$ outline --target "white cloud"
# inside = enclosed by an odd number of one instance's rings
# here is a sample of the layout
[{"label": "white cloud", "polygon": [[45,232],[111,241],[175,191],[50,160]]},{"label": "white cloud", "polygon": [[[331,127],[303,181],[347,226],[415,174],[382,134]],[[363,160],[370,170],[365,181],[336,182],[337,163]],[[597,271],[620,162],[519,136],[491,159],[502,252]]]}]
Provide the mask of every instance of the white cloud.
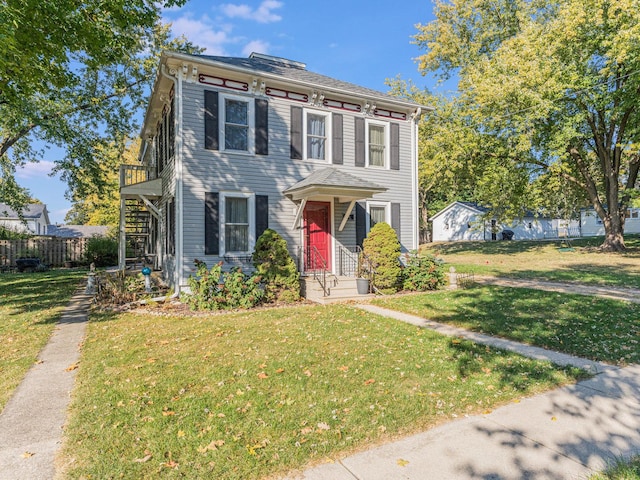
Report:
[{"label": "white cloud", "polygon": [[271,11],[280,8],[285,4],[283,2],[276,0],[264,0],[255,10],[245,4],[224,4],[220,6],[221,11],[227,16],[231,18],[241,18],[256,21],[260,23],[271,23],[280,21],[283,17]]},{"label": "white cloud", "polygon": [[271,45],[267,42],[259,40],[255,40],[250,42],[243,48],[242,52],[244,56],[249,56],[252,52],[267,54]]},{"label": "white cloud", "polygon": [[16,168],[16,177],[21,179],[46,178],[50,174],[52,170],[56,163],[49,161],[41,161],[36,163],[28,163],[22,167]]},{"label": "white cloud", "polygon": [[206,15],[197,20],[192,18],[191,14],[187,14],[170,21],[173,35],[177,37],[183,35],[197,45],[205,49],[205,53],[212,55],[226,55],[225,45],[237,41],[230,36],[231,30],[231,26],[223,26],[218,31],[210,27],[213,23]]}]

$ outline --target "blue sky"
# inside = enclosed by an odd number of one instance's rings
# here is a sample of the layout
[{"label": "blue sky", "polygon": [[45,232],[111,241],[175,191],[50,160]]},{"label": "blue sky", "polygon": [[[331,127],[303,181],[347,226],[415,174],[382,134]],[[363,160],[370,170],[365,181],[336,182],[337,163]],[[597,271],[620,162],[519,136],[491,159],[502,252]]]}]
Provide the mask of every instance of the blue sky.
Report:
[{"label": "blue sky", "polygon": [[[411,43],[418,23],[428,23],[432,18],[433,5],[431,0],[246,0],[213,3],[209,0],[189,0],[184,7],[168,9],[164,13],[165,21],[171,22],[174,35],[183,34],[193,42],[206,49],[206,54],[247,57],[253,51],[287,58],[305,63],[309,70],[377,90],[386,91],[385,79],[400,75],[403,80],[411,80],[420,88],[429,88],[432,92],[447,93],[446,86],[438,86],[433,78],[424,77],[418,72],[415,60],[423,52]],[[34,196],[47,205],[52,223],[62,223],[70,204],[63,196],[67,186],[56,178],[48,177],[56,152],[52,151],[45,155],[45,160],[17,172],[20,184],[28,188]]]}]

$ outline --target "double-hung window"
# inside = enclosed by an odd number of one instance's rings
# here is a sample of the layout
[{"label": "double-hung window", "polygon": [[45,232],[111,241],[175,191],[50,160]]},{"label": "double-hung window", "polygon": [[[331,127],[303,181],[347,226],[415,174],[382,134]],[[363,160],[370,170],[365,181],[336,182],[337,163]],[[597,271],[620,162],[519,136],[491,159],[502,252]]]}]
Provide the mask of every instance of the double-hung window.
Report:
[{"label": "double-hung window", "polygon": [[326,161],[329,159],[330,145],[330,117],[328,113],[317,111],[305,111],[305,130],[304,134],[305,138],[305,158],[315,160],[321,160]]},{"label": "double-hung window", "polygon": [[251,133],[254,127],[253,122],[253,102],[246,98],[235,96],[221,95],[222,98],[220,116],[222,120],[220,123],[220,136],[222,140],[221,144],[223,149],[225,150],[249,153],[253,151],[253,136]]},{"label": "double-hung window", "polygon": [[391,225],[390,216],[389,202],[367,202],[367,223],[366,227],[368,232],[378,223],[385,222]]},{"label": "double-hung window", "polygon": [[366,136],[367,148],[366,152],[367,156],[367,166],[371,167],[388,168],[389,164],[389,129],[387,123],[368,120],[367,123]]},{"label": "double-hung window", "polygon": [[246,253],[253,250],[255,226],[251,221],[255,218],[254,209],[254,196],[251,194],[235,193],[227,193],[222,195],[222,211],[224,215],[221,225],[222,229],[222,237],[224,244],[223,253]]}]

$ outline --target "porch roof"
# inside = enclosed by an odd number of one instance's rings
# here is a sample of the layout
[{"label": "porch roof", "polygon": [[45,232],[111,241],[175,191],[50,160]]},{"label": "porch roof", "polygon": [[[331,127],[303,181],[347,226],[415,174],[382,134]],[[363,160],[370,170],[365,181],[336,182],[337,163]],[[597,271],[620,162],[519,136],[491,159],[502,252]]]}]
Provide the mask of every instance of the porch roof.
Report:
[{"label": "porch roof", "polygon": [[294,201],[319,196],[326,196],[337,197],[340,202],[344,202],[370,198],[375,194],[385,192],[387,188],[332,167],[328,167],[313,172],[305,178],[288,188],[283,193],[288,196]]}]

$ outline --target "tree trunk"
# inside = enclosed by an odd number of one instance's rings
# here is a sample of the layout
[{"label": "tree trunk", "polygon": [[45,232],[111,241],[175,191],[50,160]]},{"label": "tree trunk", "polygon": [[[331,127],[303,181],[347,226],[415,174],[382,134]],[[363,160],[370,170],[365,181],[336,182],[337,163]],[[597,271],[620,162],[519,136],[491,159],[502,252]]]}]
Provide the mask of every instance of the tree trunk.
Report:
[{"label": "tree trunk", "polygon": [[623,223],[620,217],[620,212],[610,212],[610,217],[603,219],[603,224],[605,228],[605,238],[603,243],[600,248],[604,251],[611,252],[621,252],[626,250],[623,234]]}]

